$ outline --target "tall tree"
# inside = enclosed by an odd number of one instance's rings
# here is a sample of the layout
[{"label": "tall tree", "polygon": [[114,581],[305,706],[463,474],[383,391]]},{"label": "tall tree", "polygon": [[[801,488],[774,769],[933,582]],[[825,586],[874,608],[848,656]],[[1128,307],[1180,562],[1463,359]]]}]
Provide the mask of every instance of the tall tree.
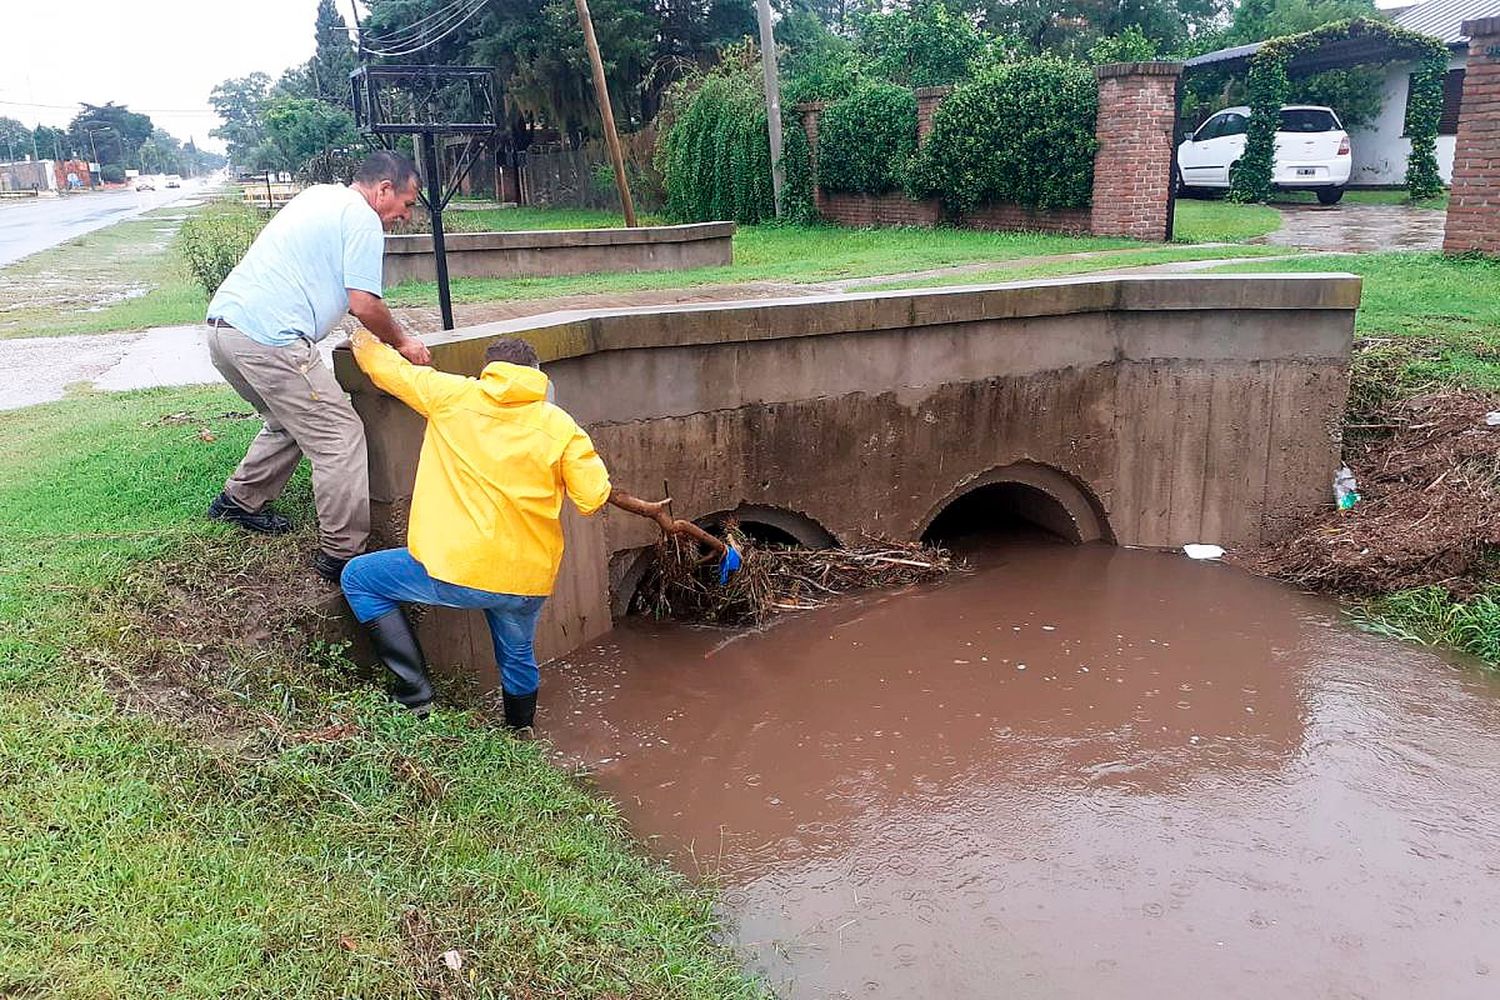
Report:
[{"label": "tall tree", "polygon": [[34,142],[40,156],[45,159],[65,159],[75,156],[77,152],[70,138],[65,130],[39,124],[33,132]]},{"label": "tall tree", "polygon": [[319,0],[315,21],[315,53],[308,66],[312,87],[312,96],[334,103],[346,103],[349,98],[349,76],[356,64],[354,49],[346,23],[332,0]]},{"label": "tall tree", "polygon": [[301,169],[315,154],[346,149],[360,142],[353,119],[347,110],[313,98],[276,98],[265,106],[263,117],[266,139],[255,153],[256,168],[292,171]]},{"label": "tall tree", "polygon": [[137,167],[140,148],[153,131],[153,123],[148,115],[130,112],[127,106],[107,102],[102,105],[82,103],[82,109],[70,122],[69,131],[79,149],[87,148],[91,155],[97,155],[100,165],[113,164],[122,167]]},{"label": "tall tree", "polygon": [[31,155],[33,133],[21,121],[7,117],[0,117],[0,154],[8,160],[21,160]]},{"label": "tall tree", "polygon": [[209,131],[210,136],[225,140],[230,162],[249,167],[251,154],[265,141],[265,132],[261,120],[261,111],[267,99],[271,84],[270,76],[260,71],[244,77],[225,80],[214,88],[209,100],[224,124]]}]

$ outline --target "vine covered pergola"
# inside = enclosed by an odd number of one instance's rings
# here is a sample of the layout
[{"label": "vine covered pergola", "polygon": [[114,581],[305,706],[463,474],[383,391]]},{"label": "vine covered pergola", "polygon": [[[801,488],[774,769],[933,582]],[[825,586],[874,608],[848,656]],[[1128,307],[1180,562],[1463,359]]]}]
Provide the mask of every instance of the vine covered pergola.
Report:
[{"label": "vine covered pergola", "polygon": [[1406,176],[1409,195],[1415,199],[1435,196],[1444,190],[1436,159],[1436,139],[1442,111],[1443,78],[1448,68],[1449,52],[1442,41],[1386,22],[1360,18],[1333,23],[1302,33],[1188,60],[1188,72],[1205,65],[1248,64],[1246,83],[1251,114],[1244,153],[1231,179],[1231,197],[1243,201],[1265,201],[1271,193],[1275,136],[1280,120],[1280,110],[1289,97],[1292,80],[1336,69],[1394,61],[1409,61],[1417,64],[1411,76],[1407,128],[1410,147]]}]

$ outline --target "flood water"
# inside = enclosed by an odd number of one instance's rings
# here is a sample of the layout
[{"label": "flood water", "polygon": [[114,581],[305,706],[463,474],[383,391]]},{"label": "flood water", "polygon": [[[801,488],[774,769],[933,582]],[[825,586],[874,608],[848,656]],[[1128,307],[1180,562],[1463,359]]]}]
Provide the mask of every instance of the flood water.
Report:
[{"label": "flood water", "polygon": [[599,645],[545,671],[541,726],[566,761],[586,766],[652,848],[689,873],[719,878],[727,921],[748,965],[784,997],[1500,998],[1500,686],[1468,665],[1351,630],[1333,605],[1226,567],[1160,553],[1025,542],[979,553],[974,571],[898,593],[871,594],[746,635],[630,620]]}]

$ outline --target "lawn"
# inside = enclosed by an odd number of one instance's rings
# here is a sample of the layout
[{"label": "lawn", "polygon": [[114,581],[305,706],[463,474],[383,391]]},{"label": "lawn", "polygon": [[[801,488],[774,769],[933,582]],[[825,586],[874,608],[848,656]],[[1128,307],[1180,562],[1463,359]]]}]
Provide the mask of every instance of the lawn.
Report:
[{"label": "lawn", "polygon": [[202,321],[207,303],[205,292],[188,276],[172,244],[183,215],[196,209],[173,205],[97,230],[26,258],[0,270],[0,339],[134,330]]},{"label": "lawn", "polygon": [[[395,710],[326,643],[289,659],[300,643],[276,626],[224,659],[202,654],[242,617],[262,611],[243,587],[248,574],[279,573],[306,586],[311,514],[306,473],[295,479],[288,509],[305,527],[288,539],[252,540],[205,521],[200,513],[258,425],[232,415],[245,407],[224,389],[193,389],[77,399],[0,415],[0,902],[0,996],[137,997],[749,997],[757,993],[715,941],[709,894],[641,855],[610,805],[549,764],[544,745],[518,742],[471,712],[443,708],[423,725]],[[162,710],[126,711],[123,700],[154,700]]]}]

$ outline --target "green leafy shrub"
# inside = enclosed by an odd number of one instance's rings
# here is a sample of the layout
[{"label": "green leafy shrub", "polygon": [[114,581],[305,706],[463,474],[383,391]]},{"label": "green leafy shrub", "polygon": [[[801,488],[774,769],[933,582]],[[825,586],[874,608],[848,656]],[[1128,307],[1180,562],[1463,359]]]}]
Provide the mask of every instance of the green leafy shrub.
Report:
[{"label": "green leafy shrub", "polygon": [[266,216],[256,209],[239,205],[223,205],[194,215],[185,220],[178,234],[178,248],[193,276],[211,296],[245,254],[256,236],[266,223]]},{"label": "green leafy shrub", "polygon": [[105,183],[114,183],[116,184],[125,182],[126,178],[125,168],[120,164],[116,163],[102,164],[99,173],[100,179]]},{"label": "green leafy shrub", "polygon": [[1100,38],[1089,50],[1089,61],[1096,65],[1150,61],[1158,58],[1159,52],[1158,43],[1145,35],[1139,26],[1131,25],[1118,35]]},{"label": "green leafy shrub", "polygon": [[960,216],[990,202],[1009,202],[1040,209],[1087,207],[1092,196],[1097,89],[1091,70],[1085,65],[1044,56],[991,66],[973,81],[958,86],[936,111],[932,131],[912,162],[908,187],[914,197],[939,197],[949,212]]},{"label": "green leafy shrub", "polygon": [[[728,48],[720,65],[706,75],[677,83],[668,94],[668,106],[662,118],[655,162],[664,180],[666,214],[677,221],[733,220],[744,223],[757,223],[775,218],[768,131],[757,50],[748,43]],[[783,154],[790,188],[807,183],[795,175],[806,170],[805,139],[796,113],[782,116]],[[806,218],[812,201],[790,197],[786,219]]]},{"label": "green leafy shrub", "polygon": [[917,105],[913,92],[907,88],[876,81],[869,81],[861,85],[847,97],[830,105],[819,118],[819,182],[826,190],[834,191],[880,194],[901,188],[906,166],[916,147]]}]

